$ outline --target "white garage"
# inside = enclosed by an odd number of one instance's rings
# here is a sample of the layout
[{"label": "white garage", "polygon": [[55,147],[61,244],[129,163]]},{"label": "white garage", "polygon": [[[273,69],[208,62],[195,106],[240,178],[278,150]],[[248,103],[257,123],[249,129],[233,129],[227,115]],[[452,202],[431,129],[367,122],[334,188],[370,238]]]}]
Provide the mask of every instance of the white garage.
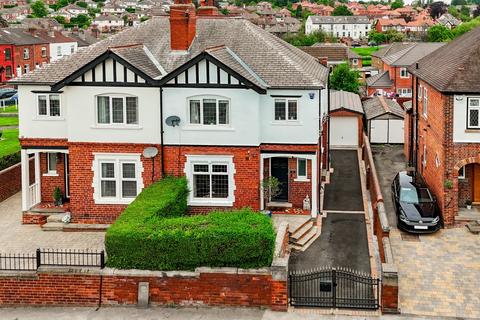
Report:
[{"label": "white garage", "polygon": [[362,141],[362,134],[363,130],[362,126],[363,120],[363,110],[361,101],[359,96],[356,94],[344,91],[334,91],[332,90],[330,94],[330,149],[354,149],[361,145]]},{"label": "white garage", "polygon": [[367,123],[367,130],[370,142],[372,143],[387,144],[404,144],[404,110],[396,101],[379,96],[364,101],[363,106],[365,112]]}]

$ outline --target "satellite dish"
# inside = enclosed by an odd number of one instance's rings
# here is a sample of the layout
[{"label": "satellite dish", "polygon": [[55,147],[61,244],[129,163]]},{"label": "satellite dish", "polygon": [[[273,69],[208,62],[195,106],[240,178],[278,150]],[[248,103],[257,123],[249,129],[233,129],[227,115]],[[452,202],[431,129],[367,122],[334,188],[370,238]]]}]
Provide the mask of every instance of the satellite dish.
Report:
[{"label": "satellite dish", "polygon": [[155,157],[158,153],[158,149],[155,147],[146,147],[143,152],[143,156],[146,158],[151,158]]},{"label": "satellite dish", "polygon": [[170,126],[174,127],[179,125],[180,121],[180,118],[177,116],[170,116],[165,119],[167,125]]}]

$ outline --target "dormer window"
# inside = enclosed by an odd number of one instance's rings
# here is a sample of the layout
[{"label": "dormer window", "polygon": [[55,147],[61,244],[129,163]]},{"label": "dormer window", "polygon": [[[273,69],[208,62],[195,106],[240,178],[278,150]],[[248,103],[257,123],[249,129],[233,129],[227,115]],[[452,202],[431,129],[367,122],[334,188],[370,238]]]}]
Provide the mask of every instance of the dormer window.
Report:
[{"label": "dormer window", "polygon": [[230,123],[229,119],[230,111],[229,109],[230,105],[230,101],[224,98],[218,97],[219,98],[211,97],[207,97],[203,98],[191,98],[189,101],[189,123],[192,125],[227,125]]}]

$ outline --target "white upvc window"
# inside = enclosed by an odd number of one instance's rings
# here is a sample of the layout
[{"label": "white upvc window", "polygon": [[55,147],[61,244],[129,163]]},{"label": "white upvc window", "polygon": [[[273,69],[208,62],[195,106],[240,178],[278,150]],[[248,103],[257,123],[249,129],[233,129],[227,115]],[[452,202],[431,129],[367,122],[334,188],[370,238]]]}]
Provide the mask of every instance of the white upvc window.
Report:
[{"label": "white upvc window", "polygon": [[417,88],[417,96],[419,101],[423,100],[422,99],[423,93],[423,89],[421,85],[418,85]]},{"label": "white upvc window", "polygon": [[24,48],[23,53],[23,59],[26,60],[30,59],[29,50],[28,48]]},{"label": "white upvc window", "polygon": [[428,110],[428,93],[427,88],[424,88],[423,105],[423,115],[426,119],[427,116]]},{"label": "white upvc window", "polygon": [[465,179],[465,166],[464,166],[460,168],[458,172],[458,179]]},{"label": "white upvc window", "polygon": [[298,101],[295,99],[275,99],[274,104],[274,121],[298,121]]},{"label": "white upvc window", "polygon": [[120,95],[98,95],[96,98],[96,124],[100,126],[108,125],[119,126],[138,126],[139,122],[138,105],[138,97],[134,96]]},{"label": "white upvc window", "polygon": [[358,60],[359,59],[355,58],[353,59],[352,60],[352,64],[354,65],[358,65]]},{"label": "white upvc window", "polygon": [[468,98],[467,101],[467,128],[472,129],[480,129],[480,97],[476,98]]},{"label": "white upvc window", "polygon": [[57,46],[57,55],[58,57],[62,56],[62,48],[59,44],[59,46]]},{"label": "white upvc window", "polygon": [[143,188],[143,176],[142,178],[143,166],[140,158],[140,154],[108,154],[96,153],[92,168],[94,175],[94,179],[93,183],[95,204],[127,204],[133,201]]},{"label": "white upvc window", "polygon": [[47,170],[46,175],[57,175],[57,153],[52,152],[48,152],[46,155],[47,165]]},{"label": "white upvc window", "polygon": [[426,141],[423,147],[423,157],[422,162],[423,168],[425,168],[427,164],[427,154]]},{"label": "white upvc window", "polygon": [[189,183],[190,192],[188,204],[194,206],[232,206],[235,200],[234,195],[235,186],[234,179],[234,175],[235,171],[233,161],[233,156],[218,156],[196,155],[187,155],[187,161],[185,165],[185,173]]},{"label": "white upvc window", "polygon": [[398,93],[400,97],[411,97],[412,95],[412,93],[411,88],[399,88],[397,89],[397,93]]},{"label": "white upvc window", "polygon": [[400,68],[400,78],[409,78],[410,76],[409,71],[408,73],[407,68]]},{"label": "white upvc window", "polygon": [[297,178],[294,180],[299,181],[308,181],[308,163],[307,159],[303,158],[297,158]]},{"label": "white upvc window", "polygon": [[230,100],[224,97],[208,96],[203,97],[193,97],[188,99],[188,107],[189,121],[190,125],[203,125],[210,126],[214,125],[223,126],[228,126],[230,123]]},{"label": "white upvc window", "polygon": [[37,113],[38,117],[42,118],[46,118],[50,117],[57,118],[61,117],[61,102],[59,94],[37,94]]}]

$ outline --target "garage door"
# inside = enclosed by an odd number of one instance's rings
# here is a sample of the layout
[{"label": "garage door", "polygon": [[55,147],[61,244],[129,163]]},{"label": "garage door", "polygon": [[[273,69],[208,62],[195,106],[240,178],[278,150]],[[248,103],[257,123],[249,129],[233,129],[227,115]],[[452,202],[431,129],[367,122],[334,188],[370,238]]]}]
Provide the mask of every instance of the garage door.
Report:
[{"label": "garage door", "polygon": [[404,143],[404,121],[399,119],[385,119],[381,120],[370,120],[370,143]]},{"label": "garage door", "polygon": [[330,136],[330,145],[331,149],[348,149],[357,148],[359,139],[358,134],[358,122],[357,117],[331,117],[330,122],[331,127]]}]

